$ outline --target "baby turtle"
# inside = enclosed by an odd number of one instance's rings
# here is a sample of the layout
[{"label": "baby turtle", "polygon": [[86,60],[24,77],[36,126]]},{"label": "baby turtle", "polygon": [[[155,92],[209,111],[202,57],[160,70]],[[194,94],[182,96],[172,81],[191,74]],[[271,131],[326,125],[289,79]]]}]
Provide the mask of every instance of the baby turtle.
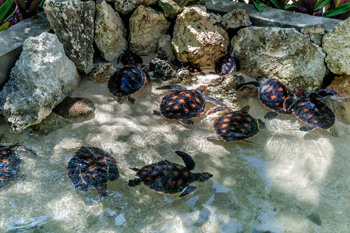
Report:
[{"label": "baby turtle", "polygon": [[239,58],[235,56],[236,57],[232,57],[232,56],[227,54],[219,59],[216,63],[215,66],[215,73],[220,76],[223,76],[231,74],[234,71],[238,71],[240,68],[239,62]]},{"label": "baby turtle", "polygon": [[90,185],[96,188],[98,193],[103,196],[107,196],[107,182],[108,180],[112,181],[117,179],[119,175],[116,159],[111,156],[107,153],[100,149],[95,147],[81,147],[74,155],[72,159],[68,162],[67,173],[68,177],[72,180],[73,184],[77,190],[82,190],[86,191]]},{"label": "baby turtle", "polygon": [[183,192],[178,197],[183,197],[188,195],[192,193],[196,190],[196,186],[188,186],[193,182],[197,181],[202,182],[210,179],[213,175],[209,173],[205,172],[201,173],[194,173],[190,172],[195,168],[195,163],[190,155],[186,153],[179,151],[175,151],[182,159],[186,166],[178,164],[165,160],[145,166],[139,169],[137,168],[131,168],[138,173],[135,174],[140,178],[136,178],[133,180],[129,180],[128,185],[134,187],[138,185],[142,182],[148,187],[155,191],[159,193],[171,194],[179,192]]},{"label": "baby turtle", "polygon": [[[20,145],[16,145],[6,146],[0,145],[0,188],[1,188],[5,185],[6,185],[12,181],[16,180],[21,177],[20,175],[20,171],[22,163],[22,160],[19,155],[23,155],[19,153],[25,152],[29,152],[31,154],[29,155],[37,156],[36,151],[32,150]],[[0,140],[5,137],[1,136],[0,135]]]},{"label": "baby turtle", "polygon": [[296,94],[296,98],[292,97],[287,98],[284,104],[284,108],[292,111],[295,116],[302,121],[308,124],[308,126],[304,126],[299,129],[302,131],[310,131],[316,128],[328,129],[334,124],[335,120],[335,116],[331,109],[325,104],[315,98],[323,98],[327,96],[338,94],[335,90],[328,89],[324,89],[317,92],[311,93],[307,98],[304,92],[300,87],[295,89]]},{"label": "baby turtle", "polygon": [[140,68],[142,66],[143,62],[142,58],[137,54],[133,52],[129,49],[127,49],[119,56],[118,61],[119,63],[119,59],[121,61],[123,65],[129,65],[136,66]]},{"label": "baby turtle", "polygon": [[121,103],[122,98],[125,97],[132,103],[136,100],[130,96],[141,89],[146,85],[150,84],[151,81],[148,75],[135,66],[125,66],[117,71],[109,80],[108,85],[109,90],[113,95],[117,97],[118,103]]},{"label": "baby turtle", "polygon": [[275,118],[280,114],[289,114],[293,113],[289,109],[285,110],[283,104],[286,98],[287,98],[293,95],[284,84],[277,79],[269,79],[265,77],[258,77],[256,81],[244,83],[237,86],[236,90],[238,90],[244,86],[249,85],[253,85],[257,87],[259,91],[258,95],[261,102],[263,104],[274,112],[269,112],[263,117],[266,119],[271,120]]},{"label": "baby turtle", "polygon": [[177,71],[179,70],[186,69],[190,71],[192,73],[198,74],[205,75],[204,71],[203,73],[199,65],[195,65],[191,63],[187,62],[186,63],[180,62],[177,60],[176,60],[171,63],[173,66]]},{"label": "baby turtle", "polygon": [[247,139],[254,136],[258,133],[260,129],[264,128],[265,124],[259,119],[257,120],[252,117],[248,112],[251,106],[247,105],[242,108],[242,109],[238,111],[234,111],[226,106],[220,106],[212,109],[206,114],[209,115],[215,113],[219,111],[228,111],[214,121],[214,129],[217,135],[209,136],[208,139],[223,140],[226,142],[233,141],[238,141]]},{"label": "baby turtle", "polygon": [[188,119],[191,118],[198,117],[204,110],[207,100],[217,105],[222,105],[221,102],[211,97],[204,96],[202,95],[206,89],[206,86],[202,85],[194,90],[188,90],[184,87],[180,85],[167,85],[156,88],[157,90],[164,89],[180,90],[176,92],[165,96],[162,100],[160,106],[160,112],[155,110],[153,111],[155,115],[162,115],[168,119],[175,119],[183,124],[188,125],[192,125],[194,122]]}]

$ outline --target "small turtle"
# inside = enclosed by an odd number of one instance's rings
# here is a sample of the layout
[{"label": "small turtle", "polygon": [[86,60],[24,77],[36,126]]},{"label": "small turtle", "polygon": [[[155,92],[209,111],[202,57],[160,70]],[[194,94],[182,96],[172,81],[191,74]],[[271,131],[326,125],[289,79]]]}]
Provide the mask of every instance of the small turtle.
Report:
[{"label": "small turtle", "polygon": [[[20,171],[22,164],[22,160],[19,155],[19,152],[28,152],[31,154],[29,155],[37,156],[36,152],[21,145],[16,145],[6,146],[0,145],[0,188],[1,188],[5,185],[6,185],[12,181],[16,180],[21,177],[20,175]],[[2,134],[0,137],[1,139],[4,138]]]},{"label": "small turtle", "polygon": [[86,191],[89,186],[94,186],[99,194],[103,196],[107,196],[107,182],[108,180],[112,181],[117,179],[119,175],[116,159],[111,156],[107,153],[100,149],[95,147],[81,147],[73,156],[73,158],[69,161],[67,169],[67,173],[68,177],[72,180],[73,184],[77,190],[82,190]]},{"label": "small turtle", "polygon": [[265,124],[259,119],[257,120],[252,117],[248,112],[251,106],[247,105],[242,108],[242,109],[238,111],[234,111],[226,106],[221,106],[214,108],[207,112],[207,116],[208,115],[215,113],[219,111],[228,111],[214,121],[214,129],[217,135],[209,136],[208,139],[223,140],[226,142],[231,141],[237,141],[246,139],[254,136],[258,133],[260,129],[264,128]]},{"label": "small turtle", "polygon": [[199,65],[195,65],[191,63],[187,62],[186,63],[180,62],[177,60],[176,60],[171,63],[176,70],[179,70],[186,69],[190,71],[192,73],[198,74],[205,75],[204,71],[203,73]]},{"label": "small turtle", "polygon": [[150,84],[151,81],[149,76],[145,73],[135,66],[126,66],[116,71],[114,75],[109,79],[108,86],[109,90],[113,95],[117,97],[118,104],[119,102],[120,104],[123,97],[127,97],[130,102],[134,103],[135,99],[130,96],[141,89],[146,85]]},{"label": "small turtle", "polygon": [[121,61],[123,65],[131,65],[136,66],[140,68],[142,66],[143,62],[142,58],[137,54],[133,52],[129,49],[127,49],[119,56],[118,61],[119,63],[119,59]]},{"label": "small turtle", "polygon": [[244,86],[249,85],[253,85],[257,87],[259,91],[258,95],[261,102],[263,104],[274,112],[269,112],[263,117],[266,119],[271,120],[275,118],[280,114],[290,114],[292,113],[289,109],[285,110],[283,104],[286,98],[287,98],[293,95],[284,84],[277,79],[269,79],[265,77],[258,77],[256,81],[244,83],[237,86],[236,90],[238,90]]},{"label": "small turtle", "polygon": [[159,193],[171,194],[179,192],[183,192],[178,197],[183,197],[188,195],[192,193],[196,190],[196,186],[188,186],[193,182],[197,181],[202,182],[210,179],[213,175],[209,173],[205,172],[201,173],[194,173],[190,172],[195,168],[195,163],[191,157],[191,156],[186,153],[179,151],[175,151],[182,159],[186,166],[178,164],[165,160],[145,166],[140,169],[136,168],[131,168],[138,173],[135,174],[140,178],[136,178],[133,180],[129,180],[128,185],[134,187],[138,185],[142,182],[148,187],[155,191]]},{"label": "small turtle", "polygon": [[215,73],[219,75],[219,76],[223,76],[228,75],[234,71],[238,71],[240,68],[239,58],[236,56],[232,57],[231,55],[227,54],[219,59],[216,63],[215,66]]},{"label": "small turtle", "polygon": [[180,85],[166,85],[156,88],[158,90],[163,89],[167,89],[180,90],[176,92],[165,96],[162,100],[160,106],[160,112],[155,110],[152,112],[156,115],[162,115],[168,119],[175,119],[186,125],[192,125],[194,122],[188,119],[191,118],[198,117],[204,110],[207,100],[217,105],[222,105],[221,102],[211,97],[204,96],[202,95],[206,89],[206,86],[202,85],[194,90],[188,90],[184,87]]},{"label": "small turtle", "polygon": [[311,93],[307,98],[304,92],[301,88],[295,88],[296,98],[292,97],[288,97],[285,101],[284,108],[292,111],[295,116],[302,121],[308,124],[308,126],[304,126],[299,129],[302,131],[310,131],[316,128],[328,129],[334,124],[335,120],[335,116],[331,109],[325,104],[315,98],[323,98],[327,96],[338,94],[335,90],[328,89],[324,89],[317,92]]}]

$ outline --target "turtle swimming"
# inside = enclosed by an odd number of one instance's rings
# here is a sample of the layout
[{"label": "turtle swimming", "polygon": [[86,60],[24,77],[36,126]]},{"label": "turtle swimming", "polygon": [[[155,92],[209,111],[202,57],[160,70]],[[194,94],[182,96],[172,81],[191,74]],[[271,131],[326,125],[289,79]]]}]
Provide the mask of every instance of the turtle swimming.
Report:
[{"label": "turtle swimming", "polygon": [[117,179],[119,175],[116,159],[101,149],[94,147],[81,147],[73,156],[73,158],[69,161],[67,169],[67,176],[71,179],[73,184],[77,190],[82,190],[86,191],[90,186],[95,187],[100,195],[105,196],[107,195],[107,181],[113,181]]},{"label": "turtle swimming", "polygon": [[337,91],[329,89],[323,89],[319,91],[312,93],[308,96],[306,96],[302,88],[295,88],[296,97],[290,97],[285,100],[284,104],[284,108],[293,112],[294,115],[300,120],[308,124],[308,126],[303,126],[299,129],[302,131],[310,131],[316,128],[328,129],[334,124],[335,120],[335,116],[332,110],[325,104],[316,99],[319,98],[323,98],[327,96],[337,94]]},{"label": "turtle swimming", "polygon": [[193,90],[188,90],[184,87],[180,85],[167,85],[156,88],[157,90],[166,89],[179,90],[174,93],[164,96],[161,102],[160,107],[160,112],[155,110],[153,111],[155,115],[162,115],[168,119],[175,119],[183,124],[187,125],[191,125],[194,123],[190,118],[198,117],[204,111],[205,107],[207,101],[211,102],[217,105],[222,105],[221,102],[211,97],[203,96],[203,94],[206,90],[206,86],[202,85],[197,88]]},{"label": "turtle swimming", "polygon": [[228,107],[224,106],[219,106],[214,108],[207,112],[207,116],[208,115],[215,113],[219,111],[226,111],[225,113],[215,120],[213,125],[216,135],[210,136],[207,139],[224,140],[225,142],[234,141],[244,140],[254,136],[258,133],[260,129],[264,128],[265,124],[259,119],[257,120],[251,116],[248,112],[251,106],[247,105],[238,111],[234,111]]},{"label": "turtle swimming", "polygon": [[193,182],[197,181],[202,182],[210,179],[213,175],[207,172],[199,173],[194,173],[190,172],[195,168],[195,163],[191,156],[184,152],[178,151],[174,152],[181,157],[185,164],[185,166],[178,164],[165,160],[145,166],[139,169],[137,168],[131,168],[138,173],[136,173],[137,178],[129,181],[128,185],[134,187],[138,185],[142,182],[148,187],[155,191],[159,193],[171,194],[181,192],[183,192],[178,196],[183,197],[193,193],[197,188],[194,186],[188,186]]},{"label": "turtle swimming", "polygon": [[269,79],[266,77],[258,77],[256,81],[244,83],[237,86],[236,90],[238,90],[245,86],[250,85],[254,85],[252,86],[258,87],[259,92],[258,94],[260,102],[273,111],[268,113],[263,117],[269,120],[276,118],[280,114],[292,114],[291,110],[283,108],[284,100],[293,95],[286,86],[282,82],[277,79]]},{"label": "turtle swimming", "polygon": [[120,103],[125,96],[132,104],[135,100],[130,96],[135,93],[141,89],[146,85],[151,83],[150,77],[140,69],[135,66],[125,66],[114,73],[108,82],[108,86],[110,93],[116,96],[118,103]]}]

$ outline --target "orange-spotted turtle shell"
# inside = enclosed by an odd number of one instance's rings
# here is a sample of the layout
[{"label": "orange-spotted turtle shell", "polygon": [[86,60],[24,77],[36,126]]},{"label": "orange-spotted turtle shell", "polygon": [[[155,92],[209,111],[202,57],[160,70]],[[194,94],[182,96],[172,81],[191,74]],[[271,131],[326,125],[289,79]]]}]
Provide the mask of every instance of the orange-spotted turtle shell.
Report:
[{"label": "orange-spotted turtle shell", "polygon": [[215,73],[221,76],[227,75],[233,72],[234,71],[238,71],[240,67],[239,66],[239,61],[238,57],[233,57],[229,55],[226,55],[222,57],[216,62],[215,69]]},{"label": "orange-spotted turtle shell", "polygon": [[112,181],[117,179],[119,175],[116,159],[111,156],[107,153],[100,149],[95,147],[81,147],[74,155],[72,159],[68,162],[67,173],[68,177],[71,179],[73,184],[77,190],[82,190],[86,191],[88,187],[92,186],[96,188],[99,194],[103,196],[107,196],[107,182],[108,180]]},{"label": "orange-spotted turtle shell", "polygon": [[143,62],[142,58],[137,54],[128,49],[121,54],[119,58],[123,65],[131,65],[139,67],[141,67],[141,66]]}]

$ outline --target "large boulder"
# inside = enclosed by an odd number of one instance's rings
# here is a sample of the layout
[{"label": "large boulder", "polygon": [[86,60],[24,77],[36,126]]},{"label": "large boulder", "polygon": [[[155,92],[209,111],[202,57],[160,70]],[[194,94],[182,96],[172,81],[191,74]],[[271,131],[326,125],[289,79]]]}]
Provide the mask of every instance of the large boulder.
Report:
[{"label": "large boulder", "polygon": [[147,6],[151,5],[156,4],[157,0],[107,0],[115,3],[115,9],[120,13],[124,15],[128,14],[135,10],[138,6],[143,5]]},{"label": "large boulder", "polygon": [[237,28],[250,26],[252,23],[250,20],[248,13],[243,9],[235,9],[223,15],[223,20],[222,24],[224,29],[226,30],[231,29],[237,29]]},{"label": "large boulder", "polygon": [[241,64],[241,68],[250,75],[254,77],[261,76],[266,76],[270,78],[277,78],[291,87],[301,87],[309,91],[313,91],[319,89],[322,83],[327,70],[324,61],[325,56],[320,47],[311,42],[307,37],[293,28],[265,27],[251,27],[241,29],[235,37],[230,41],[235,55],[239,57]]},{"label": "large boulder", "polygon": [[127,49],[128,45],[126,38],[127,33],[122,20],[118,13],[114,11],[112,7],[103,0],[96,4],[95,34],[95,42],[97,47],[101,53],[102,58],[107,61],[111,61],[119,57],[122,52]]},{"label": "large boulder", "polygon": [[74,62],[80,72],[87,74],[93,69],[93,62],[94,50],[93,46],[94,38],[94,28],[95,6],[95,2],[91,0],[87,1],[73,0],[46,0],[44,6],[44,10],[52,28],[62,44],[68,57]]},{"label": "large boulder", "polygon": [[0,107],[1,113],[10,124],[11,122],[13,130],[20,131],[28,127],[39,123],[51,113],[53,108],[57,105],[74,89],[78,86],[80,79],[77,69],[73,62],[66,56],[62,45],[55,34],[50,34],[46,32],[36,37],[29,37],[23,44],[23,50],[15,66],[11,71],[10,80],[4,85],[3,89],[0,93]]},{"label": "large boulder", "polygon": [[329,32],[323,37],[323,50],[327,55],[326,60],[327,66],[333,73],[338,74],[343,74],[350,75],[350,18],[338,24]]},{"label": "large boulder", "polygon": [[168,29],[170,25],[163,13],[155,10],[150,7],[148,7],[141,5],[134,11],[133,15],[129,18],[130,38],[130,49],[135,52],[145,53],[157,51],[158,41],[165,34]]},{"label": "large boulder", "polygon": [[171,0],[158,0],[158,4],[162,9],[164,13],[165,16],[168,17],[172,18],[176,16],[178,14],[184,9],[178,5],[175,1]]},{"label": "large boulder", "polygon": [[174,30],[172,42],[177,58],[181,62],[189,62],[202,67],[203,68],[210,68],[214,67],[215,61],[227,53],[227,46],[229,42],[229,38],[227,32],[222,27],[217,25],[217,21],[207,13],[205,7],[199,6],[195,6],[193,7],[185,7],[181,14],[177,15]]}]

